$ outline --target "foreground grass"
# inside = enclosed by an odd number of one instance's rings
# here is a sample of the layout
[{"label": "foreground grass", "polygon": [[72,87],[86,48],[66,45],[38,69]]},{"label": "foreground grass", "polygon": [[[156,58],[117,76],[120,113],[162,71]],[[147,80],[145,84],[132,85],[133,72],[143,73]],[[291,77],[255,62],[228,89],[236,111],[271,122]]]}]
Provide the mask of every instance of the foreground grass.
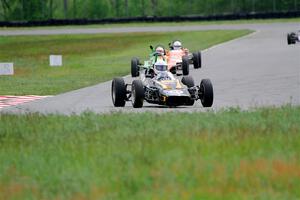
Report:
[{"label": "foreground grass", "polygon": [[[181,39],[185,45],[192,51],[203,49],[250,33],[247,29],[239,31],[212,31],[190,32],[162,33],[143,33],[83,35],[37,36],[0,37],[0,62],[14,62],[15,66],[15,76],[0,76],[0,95],[22,95],[26,94],[47,95],[56,94],[80,88],[109,80],[116,76],[128,75],[130,71],[130,59],[135,56],[145,59],[150,52],[149,45],[163,44],[167,45],[171,41],[177,38]],[[63,55],[63,67],[57,68],[49,67],[49,54],[59,54]]]},{"label": "foreground grass", "polygon": [[232,110],[216,113],[179,113],[157,114],[152,113],[134,114],[125,114],[117,113],[106,115],[99,115],[88,113],[78,116],[65,116],[51,115],[47,116],[33,115],[18,116],[14,115],[0,115],[0,199],[231,199],[300,199],[300,107],[294,108],[288,106],[277,109],[262,109],[252,112],[241,112],[237,110]]}]

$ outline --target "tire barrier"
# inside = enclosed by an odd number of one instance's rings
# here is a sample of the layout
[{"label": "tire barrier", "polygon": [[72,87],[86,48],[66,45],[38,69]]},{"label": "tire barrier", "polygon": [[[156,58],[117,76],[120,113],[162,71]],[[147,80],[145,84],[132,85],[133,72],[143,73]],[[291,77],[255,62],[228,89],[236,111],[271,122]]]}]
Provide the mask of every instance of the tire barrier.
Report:
[{"label": "tire barrier", "polygon": [[199,15],[185,16],[168,16],[164,17],[152,16],[139,17],[121,18],[116,18],[94,19],[52,19],[41,21],[0,21],[0,27],[22,27],[45,26],[53,26],[76,25],[83,25],[98,24],[119,23],[142,22],[171,22],[194,21],[207,21],[230,20],[253,19],[266,19],[287,18],[291,18],[300,17],[300,11],[295,11],[291,12],[281,12],[259,13],[254,13],[256,12],[248,13],[222,14],[218,15],[204,16]]}]

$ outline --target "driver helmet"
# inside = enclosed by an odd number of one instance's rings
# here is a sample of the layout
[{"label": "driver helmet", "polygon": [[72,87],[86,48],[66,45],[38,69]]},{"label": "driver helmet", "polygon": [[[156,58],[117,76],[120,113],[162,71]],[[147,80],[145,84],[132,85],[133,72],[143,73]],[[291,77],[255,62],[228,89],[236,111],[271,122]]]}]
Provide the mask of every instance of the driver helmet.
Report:
[{"label": "driver helmet", "polygon": [[158,55],[164,55],[164,48],[160,46],[158,46],[155,51]]},{"label": "driver helmet", "polygon": [[154,70],[155,74],[158,74],[162,72],[167,72],[167,69],[168,67],[166,62],[162,60],[157,61],[154,65]]},{"label": "driver helmet", "polygon": [[180,41],[175,41],[173,44],[173,48],[174,50],[178,50],[182,48],[182,45]]}]

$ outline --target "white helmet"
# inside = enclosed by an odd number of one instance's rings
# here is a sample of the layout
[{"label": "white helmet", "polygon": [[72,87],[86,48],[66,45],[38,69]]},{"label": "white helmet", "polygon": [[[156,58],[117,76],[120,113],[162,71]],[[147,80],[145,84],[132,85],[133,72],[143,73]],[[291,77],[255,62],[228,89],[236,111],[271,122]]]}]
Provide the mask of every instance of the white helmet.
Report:
[{"label": "white helmet", "polygon": [[154,65],[154,70],[155,74],[158,74],[162,72],[167,72],[168,67],[166,62],[162,60],[158,60]]},{"label": "white helmet", "polygon": [[160,55],[164,55],[164,48],[160,46],[158,46],[155,50],[156,53]]},{"label": "white helmet", "polygon": [[182,48],[182,45],[180,41],[175,41],[173,44],[173,48],[174,50],[178,50]]}]

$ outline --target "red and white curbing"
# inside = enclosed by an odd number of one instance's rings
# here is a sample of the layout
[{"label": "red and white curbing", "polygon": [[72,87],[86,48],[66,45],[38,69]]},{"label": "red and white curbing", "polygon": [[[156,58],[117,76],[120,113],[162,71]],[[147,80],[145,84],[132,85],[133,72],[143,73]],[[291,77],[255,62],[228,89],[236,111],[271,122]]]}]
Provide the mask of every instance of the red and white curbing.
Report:
[{"label": "red and white curbing", "polygon": [[33,101],[42,99],[48,97],[52,97],[50,96],[39,96],[35,95],[17,96],[12,96],[7,95],[3,96],[0,96],[0,109],[11,106],[15,106],[20,104],[27,103]]}]

